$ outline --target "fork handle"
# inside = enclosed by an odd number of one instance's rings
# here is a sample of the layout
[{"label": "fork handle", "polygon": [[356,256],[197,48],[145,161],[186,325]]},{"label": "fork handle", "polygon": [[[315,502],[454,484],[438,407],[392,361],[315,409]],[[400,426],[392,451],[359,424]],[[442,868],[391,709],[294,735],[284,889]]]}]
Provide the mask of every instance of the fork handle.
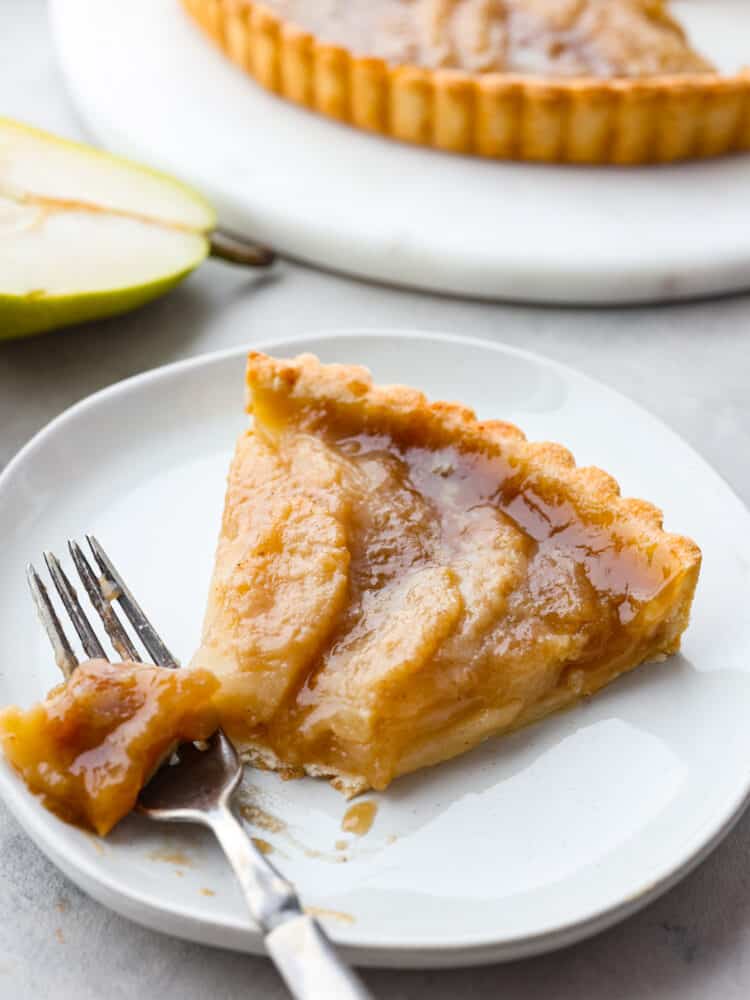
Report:
[{"label": "fork handle", "polygon": [[265,946],[293,996],[298,1000],[372,1000],[371,996],[358,977],[341,959],[319,922],[308,914],[301,913],[283,922],[265,937]]},{"label": "fork handle", "polygon": [[225,806],[202,815],[203,822],[208,821],[236,874],[252,917],[263,929],[268,953],[284,979],[293,997],[300,1000],[372,1000],[371,995],[337,952],[318,921],[304,913],[294,888],[256,848],[231,809]]}]

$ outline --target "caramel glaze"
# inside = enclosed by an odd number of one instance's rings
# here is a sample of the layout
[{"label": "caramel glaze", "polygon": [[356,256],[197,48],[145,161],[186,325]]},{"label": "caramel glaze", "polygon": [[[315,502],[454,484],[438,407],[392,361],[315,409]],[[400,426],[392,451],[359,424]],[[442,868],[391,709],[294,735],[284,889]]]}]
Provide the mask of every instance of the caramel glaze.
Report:
[{"label": "caramel glaze", "polygon": [[359,837],[363,836],[368,833],[372,826],[377,812],[377,804],[371,800],[367,800],[355,804],[349,807],[345,813],[341,825],[341,829],[346,832],[352,833]]},{"label": "caramel glaze", "polygon": [[[587,673],[608,664],[618,671],[639,662],[635,624],[644,605],[671,587],[668,550],[642,551],[607,511],[583,516],[553,481],[536,475],[532,483],[496,449],[466,452],[441,442],[395,440],[387,433],[347,435],[343,427],[326,442],[341,458],[355,484],[350,540],[349,603],[335,630],[302,681],[269,722],[255,730],[250,739],[273,750],[283,762],[300,765],[310,760],[367,777],[373,788],[384,788],[400,769],[400,755],[413,737],[414,719],[424,721],[426,712],[433,713],[432,731],[492,702],[493,692],[506,702],[512,698],[516,675],[539,673],[540,654],[533,651],[537,638],[551,647],[567,641],[552,686],[567,683],[579,693],[586,693]],[[480,532],[472,544],[472,520],[480,524],[484,513],[509,530],[525,570],[512,580],[502,613],[471,651],[472,662],[444,660],[446,666],[422,672],[422,695],[413,679],[403,704],[378,721],[377,738],[371,732],[358,750],[356,741],[342,740],[324,723],[332,698],[320,696],[319,681],[364,623],[373,594],[398,585],[405,575],[423,567],[445,565],[487,542]],[[298,427],[332,427],[331,415],[322,409],[294,415]],[[262,400],[256,397],[256,428],[263,428]],[[371,748],[376,738],[381,750],[374,759]],[[378,492],[387,494],[378,513]],[[435,662],[442,664],[440,649]]]}]

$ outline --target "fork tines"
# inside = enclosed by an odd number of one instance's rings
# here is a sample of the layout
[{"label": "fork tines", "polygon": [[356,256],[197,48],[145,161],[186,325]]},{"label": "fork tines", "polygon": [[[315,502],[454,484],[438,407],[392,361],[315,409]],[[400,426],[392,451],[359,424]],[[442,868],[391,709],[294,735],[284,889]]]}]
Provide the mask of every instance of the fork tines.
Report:
[{"label": "fork tines", "polygon": [[[167,667],[178,667],[178,663],[154,628],[97,539],[87,535],[86,539],[100,573],[96,573],[88,558],[75,540],[68,541],[68,548],[75,567],[93,608],[97,613],[119,659],[140,662],[142,658],[113,607],[113,602],[117,602],[155,664]],[[52,582],[87,657],[109,659],[82,606],[75,588],[54,553],[45,552],[44,557]],[[67,637],[46,587],[33,565],[27,567],[28,584],[41,621],[53,648],[56,663],[67,679],[79,662]]]}]

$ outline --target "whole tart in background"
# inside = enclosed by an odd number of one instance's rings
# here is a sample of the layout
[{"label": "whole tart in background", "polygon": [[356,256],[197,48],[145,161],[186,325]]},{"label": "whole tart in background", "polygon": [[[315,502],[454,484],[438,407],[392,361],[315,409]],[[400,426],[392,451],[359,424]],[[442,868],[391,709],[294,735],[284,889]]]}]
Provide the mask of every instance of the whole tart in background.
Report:
[{"label": "whole tart in background", "polygon": [[724,77],[695,49],[663,0],[300,0],[182,0],[185,7],[226,53],[266,88],[300,104],[353,125],[398,139],[450,151],[497,158],[560,162],[635,164],[714,156],[750,148],[750,71]]}]

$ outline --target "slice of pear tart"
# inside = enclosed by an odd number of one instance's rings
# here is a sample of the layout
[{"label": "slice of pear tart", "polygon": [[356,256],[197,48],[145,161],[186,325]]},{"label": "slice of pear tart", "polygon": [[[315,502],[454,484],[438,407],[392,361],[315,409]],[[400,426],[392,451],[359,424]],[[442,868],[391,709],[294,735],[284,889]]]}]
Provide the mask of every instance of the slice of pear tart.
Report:
[{"label": "slice of pear tart", "polygon": [[326,776],[347,795],[386,787],[395,777],[461,754],[489,737],[507,733],[588,696],[644,662],[661,660],[680,649],[702,561],[700,551],[690,539],[663,531],[661,513],[645,501],[621,498],[617,482],[598,468],[577,468],[570,453],[557,444],[528,442],[515,425],[479,419],[463,405],[428,401],[422,393],[404,386],[376,386],[363,367],[323,364],[309,354],[287,362],[253,352],[248,359],[247,383],[254,426],[241,435],[233,457],[201,645],[189,669],[175,671],[139,664],[86,663],[39,706],[0,712],[0,746],[31,789],[62,818],[106,832],[133,806],[141,786],[175,741],[204,739],[220,724],[250,761],[292,775]]},{"label": "slice of pear tart", "polygon": [[402,386],[375,386],[365,368],[322,364],[310,354],[285,362],[255,352],[248,357],[247,384],[254,426],[239,438],[231,468],[201,647],[193,662],[222,678],[216,700],[227,730],[255,761],[294,773],[330,776],[345,792],[385,788],[394,777],[463,753],[488,737],[516,729],[591,694],[639,664],[675,653],[688,620],[702,558],[691,540],[663,532],[661,512],[646,502],[621,498],[616,481],[598,468],[577,468],[569,452],[557,444],[528,442],[512,424],[478,420],[466,406],[429,402],[421,392]]}]

